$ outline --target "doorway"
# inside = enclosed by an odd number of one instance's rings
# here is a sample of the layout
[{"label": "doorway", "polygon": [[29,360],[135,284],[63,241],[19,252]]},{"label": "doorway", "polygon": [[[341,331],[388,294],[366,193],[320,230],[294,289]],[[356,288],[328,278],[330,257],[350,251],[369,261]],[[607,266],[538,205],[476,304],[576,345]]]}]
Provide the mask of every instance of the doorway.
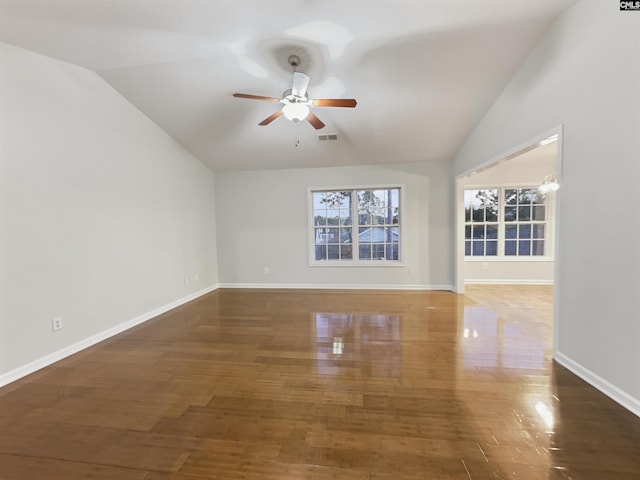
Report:
[{"label": "doorway", "polygon": [[[477,168],[456,177],[456,293],[465,293],[466,284],[475,296],[487,294],[491,298],[499,298],[499,287],[527,285],[530,293],[538,288],[531,298],[529,308],[538,307],[545,291],[551,294],[551,298],[543,299],[541,303],[551,302],[551,335],[543,335],[548,339],[553,338],[549,345],[556,353],[557,310],[555,280],[558,270],[556,229],[559,207],[558,195],[554,191],[541,196],[537,187],[546,179],[558,180],[561,173],[562,126],[558,126],[484,163]],[[514,292],[505,292],[505,298],[509,298]],[[482,286],[486,286],[487,292],[482,292]],[[527,293],[520,298],[530,298]]]}]

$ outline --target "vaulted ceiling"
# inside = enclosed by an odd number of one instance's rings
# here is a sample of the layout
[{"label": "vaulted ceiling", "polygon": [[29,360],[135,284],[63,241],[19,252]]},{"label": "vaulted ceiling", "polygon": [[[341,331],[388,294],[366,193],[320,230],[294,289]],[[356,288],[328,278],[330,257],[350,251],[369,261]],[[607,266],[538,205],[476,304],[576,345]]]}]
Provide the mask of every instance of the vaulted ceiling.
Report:
[{"label": "vaulted ceiling", "polygon": [[[451,159],[554,19],[577,0],[269,0],[0,0],[0,40],[95,71],[148,117],[213,170],[289,168],[441,160]],[[234,91],[280,98],[284,90],[291,88],[292,71],[286,60],[293,53],[303,60],[298,70],[311,75],[309,91],[312,98],[357,98],[357,108],[317,108],[313,110],[327,126],[317,131],[306,121],[294,123],[282,117],[265,127],[257,124],[279,108],[280,104],[233,98]],[[337,133],[336,141],[318,141],[318,134]]]}]

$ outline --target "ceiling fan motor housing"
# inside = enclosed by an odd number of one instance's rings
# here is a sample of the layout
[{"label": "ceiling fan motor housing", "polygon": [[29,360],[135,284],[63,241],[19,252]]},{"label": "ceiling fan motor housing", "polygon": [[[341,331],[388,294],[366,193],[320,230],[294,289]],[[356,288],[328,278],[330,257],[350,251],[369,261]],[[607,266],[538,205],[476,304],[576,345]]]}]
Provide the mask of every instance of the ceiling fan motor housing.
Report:
[{"label": "ceiling fan motor housing", "polygon": [[301,64],[301,60],[299,56],[297,55],[290,55],[288,58],[288,62],[294,69],[300,65]]},{"label": "ceiling fan motor housing", "polygon": [[308,103],[309,101],[308,92],[305,92],[305,96],[298,96],[293,94],[292,89],[288,89],[283,92],[282,97],[282,103],[286,104],[291,103]]}]

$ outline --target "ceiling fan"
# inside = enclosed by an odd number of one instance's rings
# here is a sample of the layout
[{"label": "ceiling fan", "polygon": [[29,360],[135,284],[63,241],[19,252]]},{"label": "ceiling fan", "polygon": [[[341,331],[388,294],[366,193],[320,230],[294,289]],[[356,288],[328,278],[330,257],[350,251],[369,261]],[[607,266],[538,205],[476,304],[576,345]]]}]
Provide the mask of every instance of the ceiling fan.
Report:
[{"label": "ceiling fan", "polygon": [[291,89],[284,91],[281,98],[270,97],[239,93],[234,93],[233,97],[275,102],[283,104],[282,108],[259,123],[259,125],[264,126],[269,124],[279,117],[283,115],[291,121],[296,122],[306,119],[315,129],[322,129],[325,125],[314,113],[310,111],[310,107],[339,107],[354,108],[357,104],[356,99],[310,99],[307,90],[311,77],[304,73],[295,71],[301,62],[300,57],[296,55],[292,55],[288,57],[288,63],[293,67],[293,81]]}]

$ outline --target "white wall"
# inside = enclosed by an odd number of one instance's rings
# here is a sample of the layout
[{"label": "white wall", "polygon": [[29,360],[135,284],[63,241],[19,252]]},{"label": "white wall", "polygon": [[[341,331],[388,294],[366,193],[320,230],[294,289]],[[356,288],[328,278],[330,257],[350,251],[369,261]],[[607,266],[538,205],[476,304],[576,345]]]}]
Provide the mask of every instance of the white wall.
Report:
[{"label": "white wall", "polygon": [[584,0],[563,14],[549,30],[455,158],[454,173],[458,175],[560,124],[564,124],[561,187],[559,193],[559,250],[556,257],[559,266],[556,284],[557,359],[640,415],[640,320],[637,310],[637,297],[640,290],[640,224],[637,220],[640,138],[640,57],[640,16],[635,12],[619,12],[617,3],[598,0]]},{"label": "white wall", "polygon": [[[0,285],[0,385],[76,349],[75,347],[182,300],[217,283],[214,206],[214,175],[97,76],[94,72],[0,43]],[[63,318],[63,329],[53,333],[50,320],[57,315]],[[189,284],[184,286],[184,276],[189,276]]]},{"label": "white wall", "polygon": [[[225,285],[256,286],[343,287],[436,288],[451,289],[453,282],[453,231],[451,201],[450,165],[445,162],[426,162],[417,164],[240,172],[222,172],[216,174],[216,197],[220,284]],[[377,185],[399,184],[404,186],[404,202],[401,215],[405,245],[404,267],[309,267],[308,240],[308,213],[307,196],[309,187],[327,187]],[[269,274],[263,274],[263,267],[269,267]]]},{"label": "white wall", "polygon": [[[547,202],[547,222],[546,233],[548,242],[546,246],[546,255],[528,261],[524,256],[514,260],[503,257],[487,257],[465,258],[464,267],[464,279],[467,284],[553,284],[554,268],[553,236],[555,229],[555,194],[550,193]],[[463,179],[462,182],[465,189],[510,187],[517,186],[535,186],[540,184],[546,175],[555,175],[557,168],[557,141],[545,146],[535,148],[507,161],[499,162],[493,166]],[[463,212],[459,210],[458,215],[462,216]]]}]

